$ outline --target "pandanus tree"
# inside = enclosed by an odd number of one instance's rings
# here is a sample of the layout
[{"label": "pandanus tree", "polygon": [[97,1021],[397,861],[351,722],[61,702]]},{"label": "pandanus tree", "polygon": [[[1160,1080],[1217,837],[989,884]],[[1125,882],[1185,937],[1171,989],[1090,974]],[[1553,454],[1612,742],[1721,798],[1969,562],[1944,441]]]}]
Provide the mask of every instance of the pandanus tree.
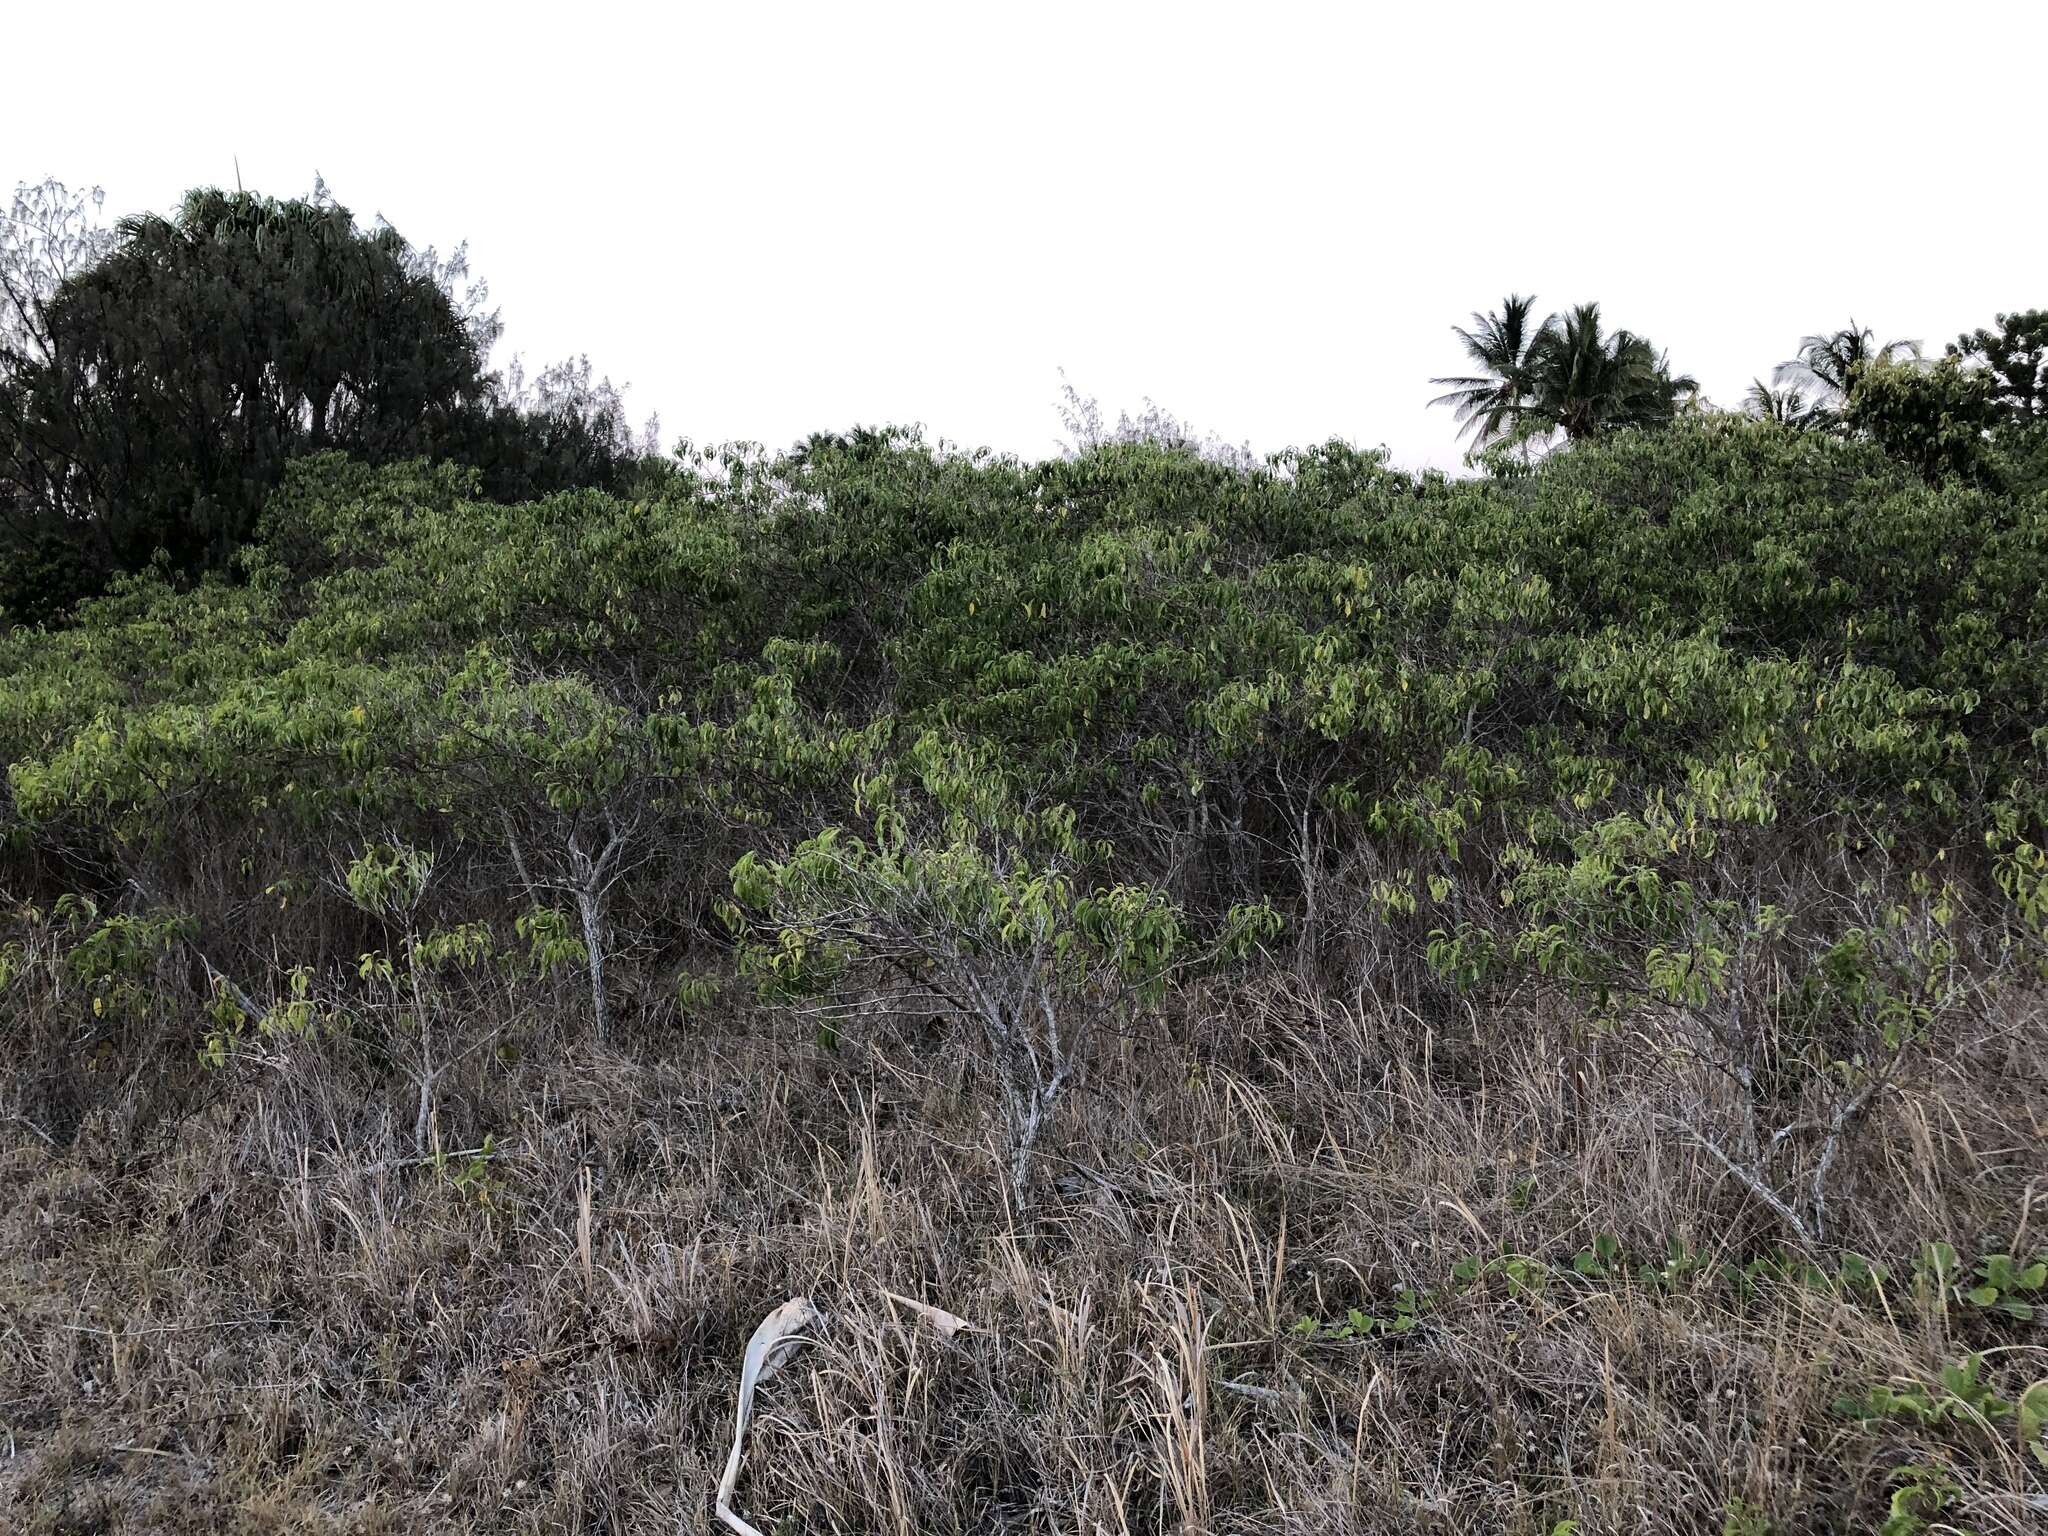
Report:
[{"label": "pandanus tree", "polygon": [[102,562],[115,569],[140,567],[160,547],[186,569],[218,563],[241,542],[293,454],[335,446],[377,462],[434,451],[487,389],[477,336],[403,240],[387,226],[365,231],[337,204],[206,189],[190,193],[175,215],[124,219],[103,259],[67,275],[35,309],[40,345],[0,357],[8,477],[54,515],[94,530]]},{"label": "pandanus tree", "polygon": [[525,377],[517,359],[503,375],[484,371],[500,326],[460,247],[447,257],[409,243],[381,219],[364,228],[320,186],[302,200],[209,189],[193,190],[170,216],[142,215],[99,229],[96,199],[51,182],[18,191],[11,211],[0,211],[0,608],[16,619],[48,617],[102,586],[112,573],[146,567],[161,549],[182,574],[221,568],[247,540],[294,458],[335,449],[371,465],[431,456],[476,467],[486,496],[511,502],[587,486],[623,491],[654,444],[627,429],[621,393],[580,358]]}]

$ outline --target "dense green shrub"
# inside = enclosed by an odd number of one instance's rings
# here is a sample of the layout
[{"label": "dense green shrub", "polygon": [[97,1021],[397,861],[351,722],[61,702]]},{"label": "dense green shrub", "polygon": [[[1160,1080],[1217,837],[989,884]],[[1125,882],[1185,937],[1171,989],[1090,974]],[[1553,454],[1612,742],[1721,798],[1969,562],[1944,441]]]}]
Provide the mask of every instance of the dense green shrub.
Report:
[{"label": "dense green shrub", "polygon": [[[1265,940],[1326,984],[1373,977],[1422,1001],[1536,982],[1561,992],[1595,1031],[1629,1017],[1744,1087],[1698,1133],[1803,1237],[1820,1230],[1832,1150],[1962,1001],[1964,932],[2030,954],[2028,885],[2048,808],[2048,502],[1985,486],[1931,485],[1870,445],[1736,418],[1699,418],[1655,434],[1621,434],[1496,478],[1411,477],[1342,444],[1295,452],[1256,472],[1140,441],[1038,465],[936,448],[900,431],[816,438],[781,456],[741,449],[692,457],[635,499],[582,490],[514,506],[478,498],[471,471],[310,458],[292,467],[237,575],[181,591],[149,572],[82,606],[72,627],[0,637],[0,729],[15,880],[133,893],[196,918],[221,967],[263,973],[270,951],[249,903],[272,891],[327,911],[301,964],[346,967],[357,938],[331,880],[372,845],[420,849],[437,871],[421,931],[483,921],[585,971],[599,1028],[628,993],[696,985],[735,863],[751,853],[782,869],[827,834],[875,844],[884,807],[917,818],[930,743],[947,743],[966,795],[1062,833],[1003,852],[1018,870],[1056,868],[1074,903],[1139,891],[1200,949],[1251,907],[1283,920]],[[773,911],[780,940],[815,929],[861,954],[870,920],[808,899]],[[1803,1142],[1821,1171],[1796,1195],[1768,1167]],[[903,962],[920,976],[979,942],[954,932]],[[959,828],[931,850],[981,847]]]},{"label": "dense green shrub", "polygon": [[1994,395],[1999,381],[1987,371],[1966,369],[1953,355],[1927,367],[1890,363],[1861,365],[1852,376],[1843,420],[1850,429],[1865,433],[1897,459],[1922,473],[1933,484],[1949,479],[1977,479],[1985,472],[1988,434],[2007,417]]}]

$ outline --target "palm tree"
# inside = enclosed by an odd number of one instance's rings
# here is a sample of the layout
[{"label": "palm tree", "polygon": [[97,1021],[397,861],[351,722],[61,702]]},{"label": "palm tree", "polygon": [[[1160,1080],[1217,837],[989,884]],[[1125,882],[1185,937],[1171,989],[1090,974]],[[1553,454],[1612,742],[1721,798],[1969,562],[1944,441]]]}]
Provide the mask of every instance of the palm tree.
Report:
[{"label": "palm tree", "polygon": [[1532,362],[1541,344],[1554,328],[1556,318],[1553,314],[1532,325],[1535,297],[1509,294],[1498,313],[1472,313],[1472,328],[1452,327],[1481,374],[1433,378],[1432,383],[1450,387],[1449,392],[1430,401],[1431,405],[1453,405],[1461,436],[1471,432],[1475,451],[1514,435],[1530,395]]},{"label": "palm tree", "polygon": [[1797,386],[1774,387],[1754,378],[1743,404],[1745,414],[1759,420],[1770,421],[1795,430],[1813,430],[1831,425],[1837,419],[1832,409]]},{"label": "palm tree", "polygon": [[1778,365],[1772,374],[1775,385],[1803,386],[1815,390],[1813,405],[1831,410],[1845,403],[1854,370],[1868,363],[1889,363],[1903,356],[1919,359],[1922,345],[1916,340],[1891,340],[1879,346],[1870,327],[1859,327],[1852,317],[1847,327],[1828,333],[1802,337],[1796,357]]},{"label": "palm tree", "polygon": [[1572,443],[1614,428],[1663,425],[1674,419],[1683,401],[1698,394],[1698,383],[1689,376],[1672,374],[1667,356],[1656,351],[1646,338],[1624,329],[1605,334],[1597,303],[1576,306],[1532,348],[1526,404],[1521,411],[1521,434],[1527,440],[1559,432]]}]

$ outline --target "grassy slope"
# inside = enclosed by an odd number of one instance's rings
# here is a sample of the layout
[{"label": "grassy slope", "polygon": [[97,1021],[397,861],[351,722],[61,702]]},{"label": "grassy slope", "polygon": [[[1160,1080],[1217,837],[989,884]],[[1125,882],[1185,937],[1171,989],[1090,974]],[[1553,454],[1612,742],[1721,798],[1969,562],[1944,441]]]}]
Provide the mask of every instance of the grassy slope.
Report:
[{"label": "grassy slope", "polygon": [[[2035,1530],[2043,1484],[2011,1428],[1858,1426],[1828,1412],[1844,1381],[1931,1380],[1942,1363],[2001,1336],[1981,1319],[1894,1297],[1894,1311],[1791,1285],[1741,1301],[1724,1289],[1555,1278],[1516,1296],[1499,1273],[1456,1293],[1453,1263],[1508,1248],[1562,1268],[1602,1230],[1641,1255],[1679,1233],[1709,1251],[1744,1215],[1713,1164],[1655,1129],[1622,1055],[1562,1074],[1536,1020],[1427,1032],[1385,998],[1338,1006],[1282,995],[1192,999],[1176,1030],[1130,1040],[1061,1129],[1056,1200],[1036,1241],[1008,1234],[963,1049],[819,1051],[778,1029],[603,1053],[526,1014],[460,1066],[438,1137],[465,1150],[495,1127],[498,1155],[473,1170],[414,1165],[404,1115],[365,1116],[378,1085],[312,1045],[292,1048],[236,1082],[165,1080],[149,1057],[83,1066],[96,1106],[63,1151],[9,1126],[0,1232],[0,1393],[11,1454],[0,1465],[0,1511],[23,1532],[118,1530],[704,1530],[729,1428],[739,1354],[755,1322],[786,1295],[809,1294],[829,1312],[819,1344],[767,1388],[739,1504],[766,1529],[1337,1530],[1714,1530],[1745,1500],[1785,1532],[1875,1523],[1893,1466],[1940,1465],[1959,1487],[1952,1518],[1978,1532]],[[1942,1073],[1892,1100],[1850,1185],[1858,1237],[1883,1248],[2042,1214],[1988,1198],[2040,1149],[2043,1026],[2039,1012],[1988,1022]],[[1388,1314],[1403,1284],[1440,1293],[1417,1327],[1373,1340],[1306,1340],[1289,1325],[1361,1306]],[[884,1290],[945,1304],[981,1330],[943,1343],[891,1312]],[[2000,1380],[2040,1373],[2041,1351],[2005,1335]],[[337,1154],[331,1128],[382,1123]]]},{"label": "grassy slope", "polygon": [[[1926,1243],[2026,1258],[2048,1246],[2048,1034],[2036,954],[1976,854],[1995,805],[2028,830],[2040,759],[2042,506],[1902,486],[1846,448],[1721,426],[1593,454],[1503,488],[1414,485],[1354,465],[1355,490],[1302,479],[1212,518],[1223,548],[1173,541],[1242,488],[1145,455],[1042,471],[1094,524],[1056,529],[1012,469],[821,454],[812,480],[739,486],[703,516],[570,498],[541,509],[466,509],[430,484],[360,491],[337,525],[282,523],[275,554],[297,574],[186,596],[145,590],[69,636],[0,637],[0,748],[15,765],[0,892],[43,907],[79,888],[124,911],[137,874],[198,923],[206,951],[264,997],[287,999],[299,962],[345,1026],[313,1037],[243,1028],[217,1068],[194,1062],[214,1020],[196,949],[149,950],[109,994],[59,952],[88,931],[8,911],[0,941],[0,1316],[0,1531],[707,1531],[743,1350],[761,1317],[797,1293],[827,1310],[818,1340],[765,1388],[738,1504],[765,1531],[1579,1531],[1777,1533],[1877,1529],[1901,1488],[1979,1534],[2040,1529],[2048,1476],[1998,1407],[2048,1375],[2041,1329],[1910,1274]],[[1320,949],[1188,984],[1114,1043],[1059,1114],[1036,1228],[1006,1214],[985,1054],[967,1038],[875,1005],[825,1051],[803,1017],[761,1010],[736,988],[679,1025],[674,966],[708,964],[703,914],[746,836],[786,844],[851,811],[800,783],[774,824],[725,830],[687,806],[620,901],[614,1035],[595,1042],[581,975],[459,966],[439,981],[433,1160],[417,1154],[411,1028],[354,963],[388,938],[334,887],[336,870],[384,824],[441,849],[450,893],[436,921],[488,920],[504,946],[525,903],[485,841],[512,776],[410,791],[436,706],[479,639],[629,704],[654,670],[754,655],[764,635],[833,638],[830,708],[963,720],[1022,762],[1061,721],[1102,765],[1282,669],[1292,631],[1244,608],[1242,669],[1182,694],[1237,562],[1247,595],[1352,647],[1393,725],[1337,733],[1370,799],[1462,794],[1473,770],[1409,782],[1480,735],[1529,777],[1489,789],[1459,852],[1329,812]],[[1462,991],[1424,957],[1431,928],[1474,917],[1509,952],[1524,919],[1501,856],[1530,814],[1568,819],[1541,847],[1565,882],[1577,837],[1748,762],[1770,740],[1781,822],[1715,816],[1719,851],[1628,854],[1713,894],[1798,908],[1789,938],[1743,937],[1726,985],[1692,1003],[1645,986],[1641,945],[1681,943],[1617,903],[1565,915],[1635,1000],[1591,1020],[1585,990],[1524,962]],[[1957,872],[1941,997],[1831,1171],[1821,1284],[1772,1272],[1781,1224],[1678,1123],[1806,1115],[1840,1101],[1834,1057],[1875,1046],[1870,1020],[1806,979],[1853,923],[1871,929],[1927,867]],[[1181,842],[1148,832],[1130,782],[1078,784],[1142,880],[1174,879]],[[1736,1094],[1698,1020],[1749,1021],[1764,1079]],[[1837,1398],[1919,1383],[1936,1413],[1857,1420]],[[1367,591],[1286,551],[1329,549],[1332,529],[1380,571]],[[885,1290],[943,1305],[977,1326],[945,1341],[889,1306]],[[1371,904],[1375,878],[1454,873],[1404,915]],[[1993,1396],[1948,1408],[1938,1373],[1975,1352]],[[1822,1139],[1800,1131],[1777,1177],[1801,1189]],[[1839,1281],[1848,1250],[1892,1267],[1880,1290]],[[1077,724],[1065,704],[1084,682],[1115,706]],[[1193,732],[1189,761],[1260,765]],[[1010,676],[1016,713],[958,679]],[[1539,750],[1526,725],[1555,719],[1579,733]],[[1129,684],[1126,632],[1159,652]],[[1290,900],[1283,856],[1252,876]],[[371,762],[388,800],[351,800]]]}]

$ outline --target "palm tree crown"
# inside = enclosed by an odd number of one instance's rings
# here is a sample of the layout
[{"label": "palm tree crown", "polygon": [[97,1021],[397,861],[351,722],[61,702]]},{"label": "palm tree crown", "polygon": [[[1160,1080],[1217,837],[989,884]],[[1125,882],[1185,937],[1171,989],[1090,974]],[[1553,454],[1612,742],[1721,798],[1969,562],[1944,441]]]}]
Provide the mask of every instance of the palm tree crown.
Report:
[{"label": "palm tree crown", "polygon": [[1667,359],[1642,336],[1626,330],[1605,333],[1598,304],[1578,305],[1562,317],[1552,314],[1532,326],[1535,299],[1510,294],[1500,312],[1473,316],[1473,328],[1453,327],[1468,354],[1484,371],[1481,375],[1432,380],[1453,388],[1430,403],[1452,405],[1464,430],[1473,434],[1475,451],[1504,441],[1530,447],[1562,436],[1575,442],[1611,428],[1655,425],[1670,421],[1686,398],[1698,395],[1698,384],[1688,376],[1672,374]]},{"label": "palm tree crown", "polygon": [[1833,423],[1836,415],[1828,406],[1796,385],[1775,386],[1754,378],[1744,400],[1744,413],[1756,419],[1773,422],[1788,428],[1803,430],[1825,427]]},{"label": "palm tree crown", "polygon": [[1469,355],[1482,371],[1479,375],[1439,377],[1430,381],[1451,389],[1429,403],[1453,405],[1462,434],[1472,433],[1475,449],[1482,449],[1512,434],[1529,393],[1534,349],[1553,328],[1557,317],[1550,315],[1531,325],[1536,297],[1509,294],[1498,313],[1472,313],[1472,328],[1452,327]]},{"label": "palm tree crown", "polygon": [[1778,365],[1772,376],[1776,385],[1803,386],[1814,391],[1812,406],[1830,410],[1845,403],[1854,370],[1868,363],[1890,363],[1902,357],[1919,358],[1922,346],[1918,340],[1890,340],[1878,346],[1872,328],[1858,326],[1852,317],[1848,326],[1833,332],[1802,337],[1796,357]]},{"label": "palm tree crown", "polygon": [[1658,425],[1672,420],[1683,398],[1697,393],[1698,385],[1690,376],[1672,376],[1666,359],[1646,338],[1625,329],[1604,333],[1598,304],[1577,305],[1538,350],[1533,402],[1525,415],[1539,434],[1560,432],[1573,443],[1611,428]]}]

